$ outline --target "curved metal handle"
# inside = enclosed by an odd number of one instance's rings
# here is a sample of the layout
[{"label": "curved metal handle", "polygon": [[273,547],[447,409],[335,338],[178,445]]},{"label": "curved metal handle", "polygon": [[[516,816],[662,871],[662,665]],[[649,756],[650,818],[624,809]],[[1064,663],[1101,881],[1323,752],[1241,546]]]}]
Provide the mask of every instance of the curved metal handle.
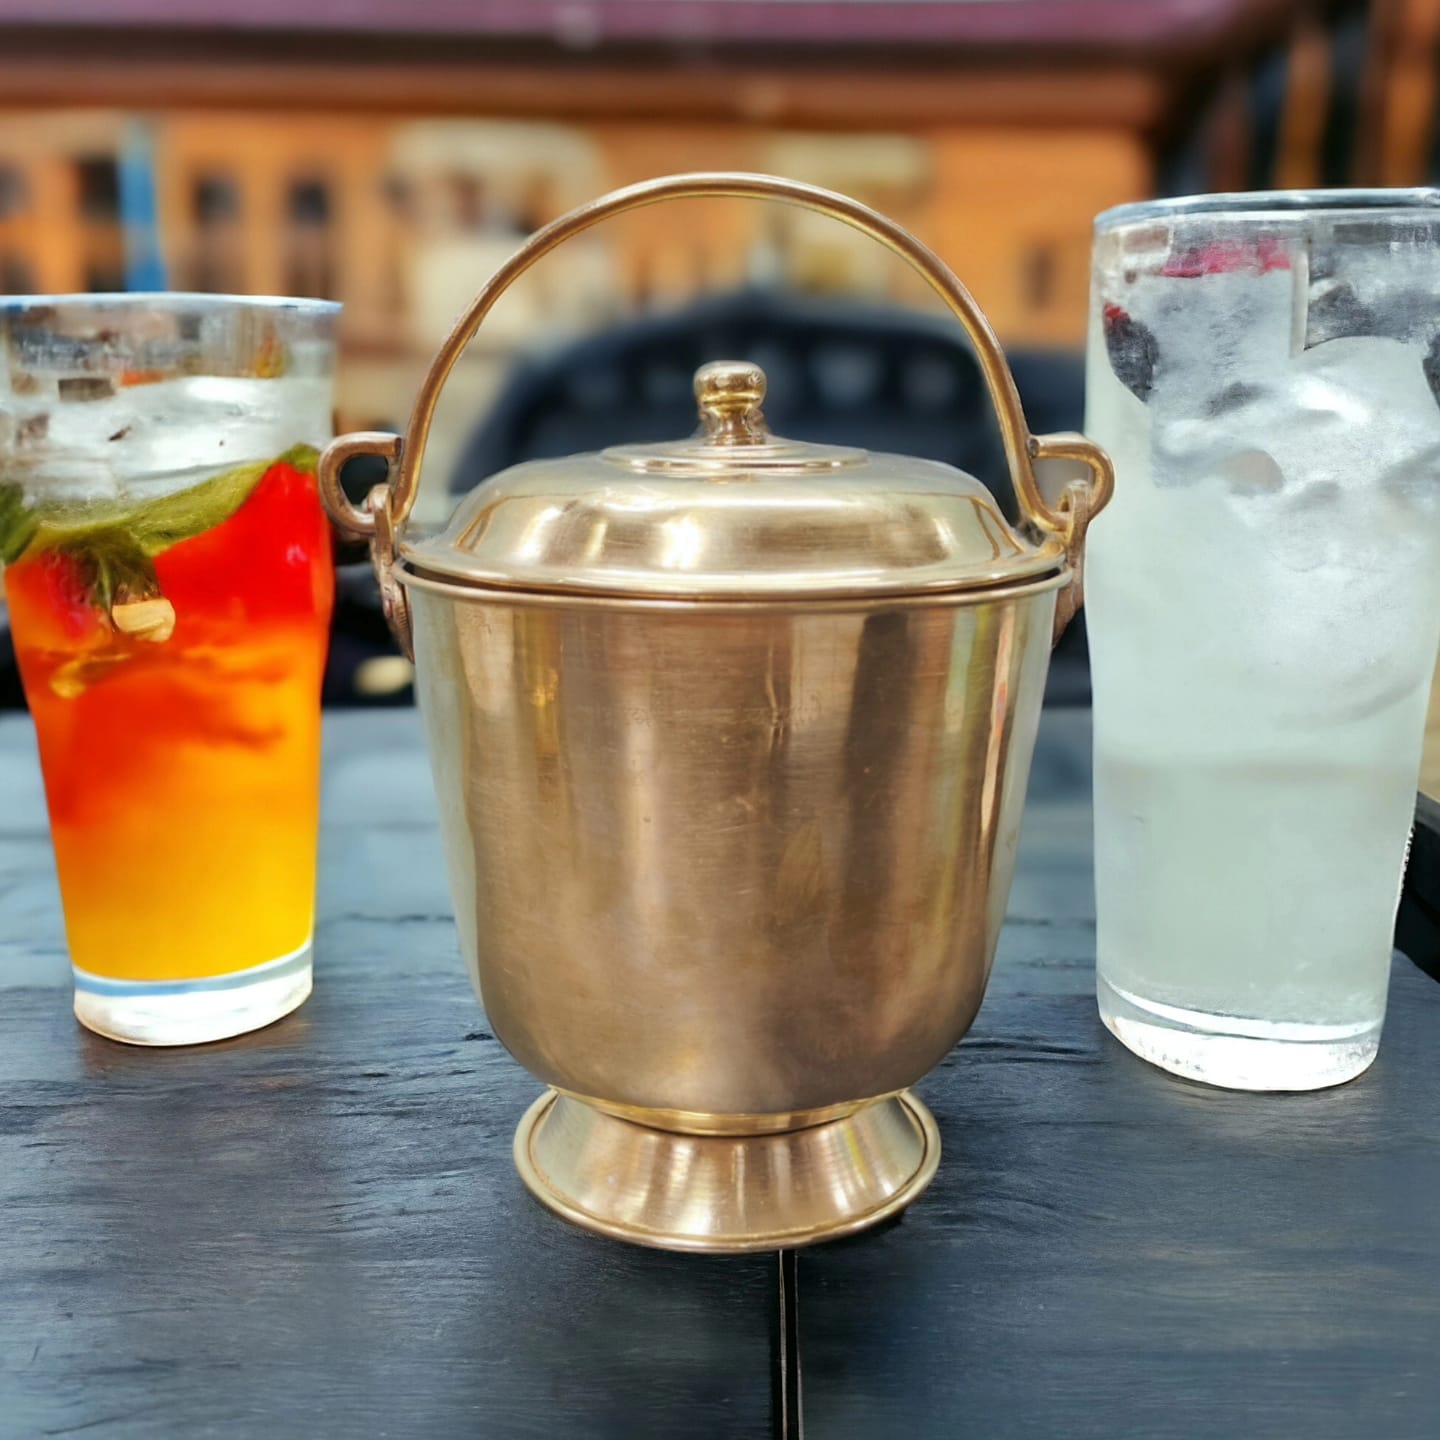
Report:
[{"label": "curved metal handle", "polygon": [[[1114,471],[1102,449],[1079,436],[1031,437],[1014,380],[993,329],[965,286],[941,258],[900,225],[850,197],[804,183],[761,174],[719,172],[673,175],[619,189],[565,214],[533,234],[480,290],[439,350],[419,390],[403,443],[395,454],[396,437],[373,435],[341,436],[322,454],[318,478],[324,499],[339,529],[352,537],[376,540],[380,528],[400,529],[414,506],[429,431],[442,389],[459,358],[500,296],[525,271],[568,239],[620,213],[674,199],[719,197],[776,199],[829,216],[869,236],[911,265],[959,318],[974,346],[997,416],[1007,461],[1020,505],[1032,526],[1061,538],[1075,563],[1085,523],[1109,501]],[[373,502],[363,510],[351,504],[338,483],[342,461],[360,453],[383,454],[391,459],[391,482],[384,498],[389,527],[379,527]],[[1083,506],[1076,499],[1053,510],[1044,499],[1035,480],[1033,460],[1054,457],[1082,460],[1095,476]]]},{"label": "curved metal handle", "polygon": [[1031,438],[1030,449],[1034,460],[1066,460],[1085,464],[1091,471],[1091,484],[1073,479],[1064,489],[1056,502],[1058,513],[1066,522],[1064,539],[1072,575],[1070,584],[1059,593],[1051,644],[1057,643],[1083,603],[1084,546],[1089,523],[1110,500],[1114,486],[1114,465],[1104,450],[1081,435],[1071,432],[1062,432]]},{"label": "curved metal handle", "polygon": [[[414,656],[408,598],[392,572],[397,554],[396,520],[392,506],[393,480],[402,449],[401,436],[385,432],[356,432],[335,438],[321,453],[317,466],[317,482],[325,504],[338,527],[354,538],[368,538],[372,564],[379,584],[383,612],[405,656],[413,662]],[[341,485],[341,473],[346,462],[363,455],[374,455],[388,462],[388,477],[370,488],[362,511],[352,506]],[[364,522],[360,527],[349,522],[356,516]]]}]

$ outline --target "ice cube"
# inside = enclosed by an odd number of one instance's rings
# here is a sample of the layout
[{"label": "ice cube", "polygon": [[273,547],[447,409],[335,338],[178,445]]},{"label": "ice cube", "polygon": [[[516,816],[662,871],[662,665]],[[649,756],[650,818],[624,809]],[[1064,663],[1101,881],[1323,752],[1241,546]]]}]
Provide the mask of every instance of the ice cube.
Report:
[{"label": "ice cube", "polygon": [[1368,336],[1427,344],[1440,328],[1440,227],[1432,225],[1398,228],[1389,222],[1347,219],[1315,232],[1311,242],[1311,283],[1305,342],[1310,347],[1338,338]]},{"label": "ice cube", "polygon": [[1305,346],[1312,347],[1340,337],[1376,335],[1388,333],[1381,328],[1382,323],[1372,308],[1358,296],[1351,282],[1326,278],[1312,283],[1307,314]]},{"label": "ice cube", "polygon": [[324,440],[332,424],[327,381],[308,377],[274,378],[193,377],[124,387],[109,394],[75,390],[63,394],[59,383],[24,399],[24,418],[45,420],[43,433],[28,447],[17,441],[18,458],[28,449],[51,494],[64,493],[67,498],[144,498],[180,489],[209,475],[279,455],[298,442]]}]

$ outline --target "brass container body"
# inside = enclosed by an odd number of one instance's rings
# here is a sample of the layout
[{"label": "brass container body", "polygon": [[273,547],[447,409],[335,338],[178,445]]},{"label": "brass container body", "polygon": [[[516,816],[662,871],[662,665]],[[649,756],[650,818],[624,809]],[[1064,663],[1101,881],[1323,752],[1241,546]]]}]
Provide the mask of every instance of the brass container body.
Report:
[{"label": "brass container body", "polygon": [[1061,577],[1004,590],[870,602],[699,604],[476,591],[408,575],[420,707],[425,718],[462,950],[494,1032],[522,1065],[551,1086],[641,1124],[696,1134],[763,1134],[826,1121],[865,1100],[899,1092],[929,1071],[964,1035],[981,1003],[1006,907]]}]

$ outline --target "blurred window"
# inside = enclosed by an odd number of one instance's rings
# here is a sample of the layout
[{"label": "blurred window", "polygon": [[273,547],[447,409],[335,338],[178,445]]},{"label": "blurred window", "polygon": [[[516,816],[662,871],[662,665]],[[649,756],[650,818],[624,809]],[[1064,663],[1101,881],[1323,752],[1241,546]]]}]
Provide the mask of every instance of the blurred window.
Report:
[{"label": "blurred window", "polygon": [[518,231],[523,234],[529,234],[543,227],[553,216],[554,206],[547,180],[543,175],[531,180],[521,198],[513,218]]},{"label": "blurred window", "polygon": [[101,261],[90,262],[85,266],[85,289],[93,293],[108,293],[123,292],[127,287],[123,265],[110,261]]},{"label": "blurred window", "polygon": [[237,221],[241,213],[241,199],[238,185],[232,177],[221,175],[201,175],[195,181],[193,191],[193,214],[196,225],[202,229]]},{"label": "blurred window", "polygon": [[381,269],[379,288],[379,308],[386,315],[391,317],[402,316],[407,312],[408,289],[403,261],[397,254],[386,257]]},{"label": "blurred window", "polygon": [[1048,309],[1054,302],[1056,286],[1056,252],[1053,244],[1040,242],[1028,244],[1021,252],[1023,303],[1027,310],[1036,311]]},{"label": "blurred window", "polygon": [[9,164],[0,164],[0,221],[11,219],[23,212],[29,205],[30,199],[28,179],[23,170],[17,166]]},{"label": "blurred window", "polygon": [[106,221],[118,220],[120,209],[120,194],[118,166],[115,157],[107,155],[82,157],[75,162],[75,168],[80,213],[87,219]]},{"label": "blurred window", "polygon": [[335,268],[332,223],[332,200],[330,187],[322,178],[304,177],[293,182],[289,188],[288,203],[289,232],[287,250],[286,287],[290,294],[322,298],[335,298]]},{"label": "blurred window", "polygon": [[191,196],[195,236],[190,282],[194,289],[210,293],[236,293],[244,290],[244,249],[241,228],[242,197],[237,180],[225,174],[201,174],[194,179]]},{"label": "blurred window", "polygon": [[385,203],[394,216],[401,219],[409,219],[413,217],[415,209],[414,187],[406,177],[390,173],[381,180],[381,193]]},{"label": "blurred window", "polygon": [[296,181],[291,185],[289,195],[289,216],[293,224],[303,227],[326,227],[331,221],[331,201],[329,187],[324,181],[312,178]]},{"label": "blurred window", "polygon": [[1285,50],[1276,48],[1261,58],[1248,76],[1248,147],[1246,185],[1248,189],[1259,190],[1275,184],[1286,108],[1289,104],[1290,57]]},{"label": "blurred window", "polygon": [[[1363,96],[1371,30],[1370,16],[1365,5],[1349,5],[1332,24],[1332,43],[1330,99],[1322,141],[1320,184],[1326,186],[1348,186],[1356,183],[1357,138],[1362,128]],[[1418,17],[1424,7],[1416,6],[1411,8]]]},{"label": "blurred window", "polygon": [[8,294],[32,294],[38,289],[33,268],[29,260],[25,256],[12,252],[0,253],[0,292]]},{"label": "blurred window", "polygon": [[418,201],[414,184],[408,177],[393,172],[381,177],[380,196],[391,223],[387,233],[379,241],[385,248],[379,264],[378,310],[391,318],[402,316],[407,312],[408,289],[405,276],[405,251],[396,236],[414,224],[418,216]]},{"label": "blurred window", "polygon": [[484,180],[474,174],[463,172],[453,172],[446,178],[454,222],[460,230],[468,232],[483,231],[489,227],[490,207]]}]

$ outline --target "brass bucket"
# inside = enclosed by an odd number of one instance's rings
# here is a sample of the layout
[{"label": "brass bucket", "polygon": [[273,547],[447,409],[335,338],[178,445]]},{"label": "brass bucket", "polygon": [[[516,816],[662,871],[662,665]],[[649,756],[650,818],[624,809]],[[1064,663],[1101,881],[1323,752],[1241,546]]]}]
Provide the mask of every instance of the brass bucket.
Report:
[{"label": "brass bucket", "polygon": [[[392,623],[414,657],[463,952],[497,1038],[549,1088],[522,1121],[514,1146],[519,1173],[541,1201],[582,1226],[635,1242],[682,1250],[738,1251],[798,1246],[859,1230],[905,1206],[931,1179],[939,1157],[938,1132],[909,1089],[963,1037],[981,1003],[1005,910],[1052,638],[1075,610],[1085,524],[1107,501],[1113,477],[1104,452],[1077,436],[1030,437],[1000,347],[967,291],[940,260],[896,224],[844,197],[768,176],[672,176],[615,193],[540,230],[483,289],[435,359],[405,436],[346,435],[324,452],[319,475],[328,506],[344,532],[370,539]],[[669,198],[714,195],[777,197],[831,215],[873,236],[914,264],[966,325],[989,384],[1027,527],[1012,532],[977,482],[945,466],[776,440],[762,421],[763,375],[743,363],[709,365],[696,377],[703,431],[689,442],[517,467],[477,488],[439,539],[403,541],[433,410],[446,376],[502,290],[567,237],[621,211]],[[392,476],[357,510],[339,489],[339,466],[358,452],[386,455]],[[1053,508],[1039,494],[1032,462],[1058,456],[1089,467]]]}]

